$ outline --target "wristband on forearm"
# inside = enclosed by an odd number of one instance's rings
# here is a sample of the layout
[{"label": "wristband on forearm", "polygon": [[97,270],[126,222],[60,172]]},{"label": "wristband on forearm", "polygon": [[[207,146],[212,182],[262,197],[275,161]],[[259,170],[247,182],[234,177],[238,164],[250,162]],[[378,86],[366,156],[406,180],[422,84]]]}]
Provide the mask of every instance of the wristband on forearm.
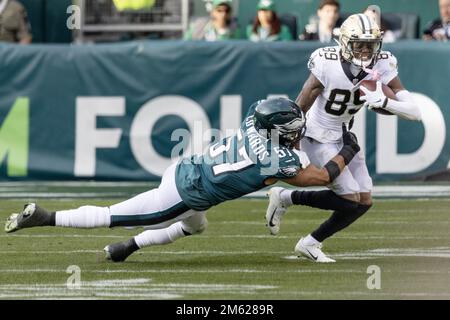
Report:
[{"label": "wristband on forearm", "polygon": [[339,176],[341,172],[337,163],[332,160],[331,160],[323,167],[327,170],[329,177],[330,182],[332,182]]},{"label": "wristband on forearm", "polygon": [[346,165],[348,165],[354,157],[358,151],[353,148],[349,145],[344,145],[343,147],[338,154],[339,155],[341,155],[344,159],[345,166]]}]

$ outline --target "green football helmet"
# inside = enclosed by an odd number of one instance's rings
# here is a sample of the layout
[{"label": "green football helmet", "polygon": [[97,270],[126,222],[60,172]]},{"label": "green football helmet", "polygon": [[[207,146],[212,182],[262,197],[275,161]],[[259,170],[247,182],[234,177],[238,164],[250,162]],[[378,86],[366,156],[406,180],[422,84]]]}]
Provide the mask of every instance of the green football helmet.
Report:
[{"label": "green football helmet", "polygon": [[300,107],[294,102],[285,98],[274,98],[276,99],[261,100],[255,108],[254,119],[255,128],[260,135],[268,139],[276,140],[276,136],[278,139],[278,143],[288,148],[293,148],[297,142],[303,138],[306,130],[306,119]]}]

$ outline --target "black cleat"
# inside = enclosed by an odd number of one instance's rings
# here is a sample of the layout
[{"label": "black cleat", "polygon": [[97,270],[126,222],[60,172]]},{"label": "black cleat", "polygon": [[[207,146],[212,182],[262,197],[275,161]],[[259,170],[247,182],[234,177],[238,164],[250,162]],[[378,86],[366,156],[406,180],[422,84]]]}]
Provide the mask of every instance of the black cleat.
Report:
[{"label": "black cleat", "polygon": [[30,203],[25,205],[23,210],[20,214],[14,213],[10,215],[6,222],[5,227],[5,232],[9,233],[14,232],[20,229],[27,228],[42,226],[47,226],[54,225],[52,214],[46,210],[38,206],[34,203]]},{"label": "black cleat", "polygon": [[104,250],[106,257],[107,260],[110,260],[114,262],[122,262],[126,260],[128,256],[132,255],[131,254],[139,249],[134,239],[135,238],[132,238],[126,241],[112,244],[111,244],[105,247]]}]

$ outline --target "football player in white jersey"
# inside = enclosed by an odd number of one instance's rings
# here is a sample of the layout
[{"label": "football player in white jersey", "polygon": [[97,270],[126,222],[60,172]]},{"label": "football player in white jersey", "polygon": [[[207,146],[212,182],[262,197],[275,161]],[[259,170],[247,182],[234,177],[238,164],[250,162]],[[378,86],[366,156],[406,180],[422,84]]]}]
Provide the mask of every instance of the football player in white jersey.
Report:
[{"label": "football player in white jersey", "polygon": [[[313,164],[323,167],[342,146],[342,122],[351,125],[354,115],[363,107],[386,114],[393,114],[408,120],[421,120],[420,110],[409,93],[403,86],[398,75],[396,58],[389,52],[381,51],[382,41],[382,34],[376,22],[363,14],[353,14],[342,23],[338,46],[321,48],[313,52],[308,63],[310,74],[296,101],[307,115],[308,123],[305,139],[301,140],[301,149],[306,152]],[[370,209],[372,202],[371,192],[373,186],[368,171],[363,153],[359,152],[336,180],[328,186],[329,190],[316,192],[294,191],[278,187],[272,188],[269,193],[270,201],[266,216],[267,224],[272,234],[278,234],[282,216],[290,205],[304,205],[334,211],[330,218],[308,236],[300,239],[295,248],[296,252],[316,262],[335,262],[321,251],[322,241],[350,225]],[[377,80],[376,91],[371,91],[358,84],[363,80]],[[383,93],[381,83],[389,86],[396,95],[397,100],[388,99]],[[366,95],[360,96],[360,88]]]}]

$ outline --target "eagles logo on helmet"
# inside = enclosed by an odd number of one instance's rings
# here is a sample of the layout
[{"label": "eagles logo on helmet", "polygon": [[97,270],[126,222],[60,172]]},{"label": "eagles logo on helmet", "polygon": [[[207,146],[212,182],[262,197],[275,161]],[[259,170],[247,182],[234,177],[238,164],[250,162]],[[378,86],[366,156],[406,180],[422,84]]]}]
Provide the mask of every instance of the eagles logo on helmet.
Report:
[{"label": "eagles logo on helmet", "polygon": [[272,132],[277,135],[280,145],[290,148],[304,136],[306,130],[305,117],[299,106],[294,102],[288,99],[282,98],[263,100],[256,106],[254,118],[255,127],[259,134],[267,138],[272,138]]}]

